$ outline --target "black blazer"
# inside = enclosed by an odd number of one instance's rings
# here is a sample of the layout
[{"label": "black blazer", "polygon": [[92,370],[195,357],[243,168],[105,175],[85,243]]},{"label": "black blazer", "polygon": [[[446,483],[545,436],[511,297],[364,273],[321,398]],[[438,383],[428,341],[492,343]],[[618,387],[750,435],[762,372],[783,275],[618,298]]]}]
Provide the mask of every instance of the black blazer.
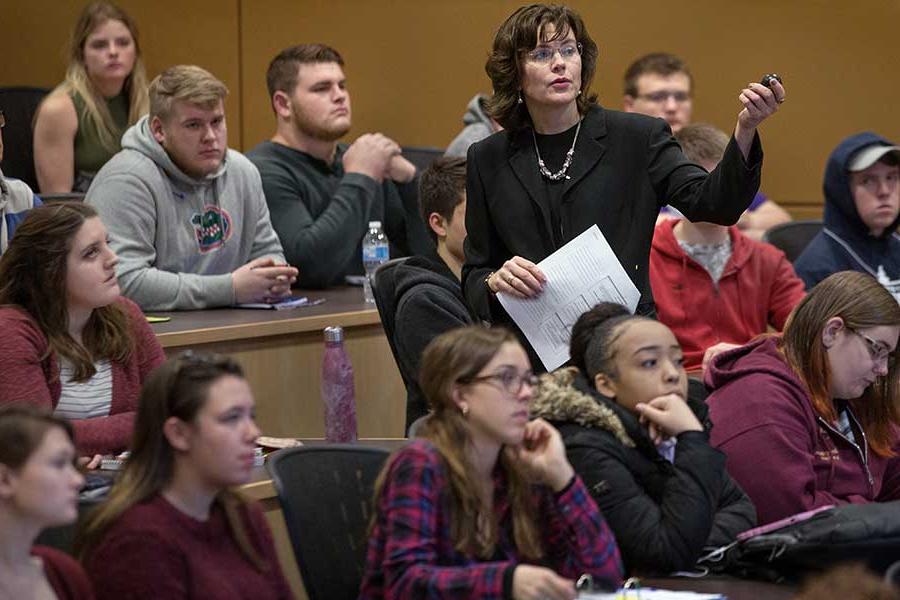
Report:
[{"label": "black blazer", "polygon": [[[719,166],[711,173],[688,161],[664,120],[643,115],[607,110],[595,104],[584,118],[562,197],[559,239],[566,243],[596,223],[641,294],[639,313],[654,313],[648,273],[650,249],[654,226],[660,207],[670,203],[691,219],[728,225],[736,222],[758,191],[763,152],[757,135],[746,163],[733,137]],[[463,291],[476,317],[485,321],[513,325],[483,280],[515,254],[537,263],[554,251],[550,213],[536,159],[530,127],[514,132],[500,132],[470,147],[467,160],[466,261],[463,271]]]}]

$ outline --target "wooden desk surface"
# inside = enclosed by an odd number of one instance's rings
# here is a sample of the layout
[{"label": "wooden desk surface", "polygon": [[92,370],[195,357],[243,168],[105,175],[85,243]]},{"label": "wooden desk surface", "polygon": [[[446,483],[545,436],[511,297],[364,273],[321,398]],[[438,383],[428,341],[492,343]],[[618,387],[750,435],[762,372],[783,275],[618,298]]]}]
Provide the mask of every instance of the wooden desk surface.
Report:
[{"label": "wooden desk surface", "polygon": [[307,296],[310,300],[325,299],[322,304],[283,310],[262,310],[229,308],[176,312],[154,312],[150,314],[170,317],[170,321],[151,325],[167,354],[171,356],[188,349],[221,353],[231,356],[241,364],[257,400],[257,421],[266,436],[314,438],[324,435],[323,409],[319,395],[322,358],[324,347],[323,329],[328,326],[343,326],[345,333],[345,346],[353,365],[357,407],[358,434],[362,437],[394,437],[403,435],[405,427],[406,392],[375,306],[364,301],[362,288],[346,286],[327,290],[296,291],[295,295]]},{"label": "wooden desk surface", "polygon": [[362,287],[348,287],[325,290],[295,291],[295,296],[306,296],[312,301],[324,298],[324,303],[283,310],[264,310],[225,308],[196,311],[154,312],[149,314],[170,317],[169,322],[151,324],[163,348],[234,340],[323,330],[326,326],[337,325],[345,327],[380,324],[380,319],[375,305],[364,301]]}]

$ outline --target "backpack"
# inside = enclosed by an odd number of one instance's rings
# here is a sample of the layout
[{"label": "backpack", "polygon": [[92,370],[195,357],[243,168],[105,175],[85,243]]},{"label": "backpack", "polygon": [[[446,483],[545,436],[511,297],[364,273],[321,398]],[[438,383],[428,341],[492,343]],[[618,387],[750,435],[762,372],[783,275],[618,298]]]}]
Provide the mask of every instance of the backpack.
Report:
[{"label": "backpack", "polygon": [[743,539],[702,558],[700,564],[714,571],[724,572],[740,577],[763,579],[777,582],[798,580],[809,573],[822,571],[838,563],[849,562],[864,563],[869,569],[883,574],[894,563],[900,559],[900,500],[886,503],[848,504],[817,512],[808,519]]}]

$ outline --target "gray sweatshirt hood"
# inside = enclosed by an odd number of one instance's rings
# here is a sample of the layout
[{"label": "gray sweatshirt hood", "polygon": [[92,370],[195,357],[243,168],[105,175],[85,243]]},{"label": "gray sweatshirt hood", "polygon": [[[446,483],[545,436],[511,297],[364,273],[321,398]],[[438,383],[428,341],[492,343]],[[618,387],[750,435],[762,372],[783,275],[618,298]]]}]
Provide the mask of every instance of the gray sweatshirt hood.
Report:
[{"label": "gray sweatshirt hood", "polygon": [[490,118],[485,111],[483,104],[487,97],[481,94],[478,94],[471,99],[467,106],[466,114],[464,114],[463,121],[465,125],[469,125],[478,123],[487,125],[493,127]]},{"label": "gray sweatshirt hood", "polygon": [[225,172],[228,158],[226,149],[224,159],[216,171],[201,178],[196,178],[187,174],[178,167],[162,146],[153,136],[149,126],[149,116],[144,116],[133,126],[126,131],[122,139],[122,148],[134,150],[146,156],[164,170],[167,176],[179,183],[194,186],[202,185],[215,181]]}]

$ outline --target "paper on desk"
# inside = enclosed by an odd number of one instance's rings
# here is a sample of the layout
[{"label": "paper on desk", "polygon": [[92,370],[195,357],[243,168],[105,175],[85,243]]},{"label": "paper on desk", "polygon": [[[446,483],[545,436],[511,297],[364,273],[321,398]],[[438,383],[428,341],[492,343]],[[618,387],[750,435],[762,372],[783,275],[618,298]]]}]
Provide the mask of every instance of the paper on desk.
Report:
[{"label": "paper on desk", "polygon": [[542,293],[535,298],[521,299],[501,293],[497,295],[499,301],[529,341],[547,370],[554,370],[569,359],[569,342],[571,329],[578,317],[599,302],[608,301],[623,304],[634,313],[641,294],[630,279],[598,227],[594,225],[537,264],[548,280]]},{"label": "paper on desk", "polygon": [[716,600],[726,598],[719,594],[700,593],[689,591],[674,591],[644,588],[640,589],[620,590],[614,593],[578,593],[578,600]]}]

